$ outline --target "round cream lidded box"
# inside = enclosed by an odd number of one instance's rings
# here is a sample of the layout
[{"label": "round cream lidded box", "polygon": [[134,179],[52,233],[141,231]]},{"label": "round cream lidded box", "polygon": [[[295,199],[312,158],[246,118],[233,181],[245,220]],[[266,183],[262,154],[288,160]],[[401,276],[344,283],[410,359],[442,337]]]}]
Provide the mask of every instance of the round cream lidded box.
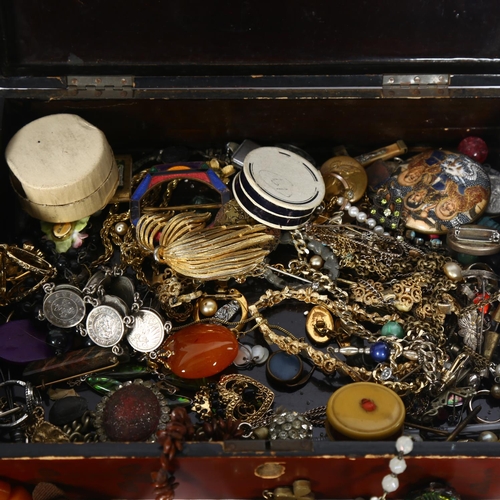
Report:
[{"label": "round cream lidded box", "polygon": [[118,185],[118,170],[112,150],[103,132],[79,116],[72,114],[54,114],[32,121],[19,130],[8,143],[5,154],[11,173],[11,181],[23,209],[31,216],[48,222],[65,222],[77,220],[95,213],[106,205],[112,197]]}]

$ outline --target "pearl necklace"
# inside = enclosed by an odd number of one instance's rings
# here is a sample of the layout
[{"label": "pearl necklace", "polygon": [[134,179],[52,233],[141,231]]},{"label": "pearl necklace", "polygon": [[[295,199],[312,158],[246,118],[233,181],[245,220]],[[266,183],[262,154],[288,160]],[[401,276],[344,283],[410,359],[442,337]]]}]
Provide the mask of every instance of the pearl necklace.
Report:
[{"label": "pearl necklace", "polygon": [[404,455],[409,454],[413,448],[413,441],[410,436],[402,435],[396,441],[396,448],[398,455],[390,460],[389,465],[391,473],[385,476],[382,480],[382,486],[384,493],[381,497],[371,497],[370,500],[380,500],[385,498],[387,494],[396,491],[399,487],[399,480],[397,476],[405,471],[407,467],[406,463],[404,459]]},{"label": "pearl necklace", "polygon": [[343,197],[337,197],[336,204],[340,206],[341,210],[345,210],[350,217],[354,218],[358,222],[362,224],[366,224],[370,230],[372,230],[375,234],[389,236],[391,233],[386,232],[383,226],[377,224],[377,222],[374,218],[370,217],[364,212],[359,210],[357,206],[353,205]]}]

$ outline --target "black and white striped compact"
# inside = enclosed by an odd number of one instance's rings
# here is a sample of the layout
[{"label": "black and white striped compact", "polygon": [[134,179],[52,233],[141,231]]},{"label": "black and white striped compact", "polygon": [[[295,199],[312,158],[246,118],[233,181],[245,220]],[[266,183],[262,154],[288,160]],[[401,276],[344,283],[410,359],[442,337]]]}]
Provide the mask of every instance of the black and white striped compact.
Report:
[{"label": "black and white striped compact", "polygon": [[297,228],[303,225],[323,200],[325,193],[325,185],[320,172],[309,162],[299,155],[287,150],[276,147],[261,147],[251,151],[245,158],[243,168],[235,177],[233,183],[233,194],[240,205],[248,214],[261,223],[274,228],[290,230]]}]

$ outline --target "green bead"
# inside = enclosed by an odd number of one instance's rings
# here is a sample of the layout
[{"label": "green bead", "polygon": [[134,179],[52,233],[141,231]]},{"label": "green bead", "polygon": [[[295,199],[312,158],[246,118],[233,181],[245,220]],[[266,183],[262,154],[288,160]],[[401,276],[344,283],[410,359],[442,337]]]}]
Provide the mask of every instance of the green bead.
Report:
[{"label": "green bead", "polygon": [[382,327],[381,331],[381,335],[384,336],[391,336],[399,338],[403,338],[405,335],[403,328],[398,322],[391,321],[387,323]]},{"label": "green bead", "polygon": [[116,390],[122,387],[122,384],[118,381],[114,379],[108,377],[100,376],[90,376],[85,379],[86,383],[95,391],[99,394],[103,395],[107,395]]},{"label": "green bead", "polygon": [[193,402],[194,401],[190,398],[186,396],[179,395],[173,394],[175,395],[167,395],[166,398],[169,407],[173,408],[176,407],[183,407],[192,406]]},{"label": "green bead", "polygon": [[456,257],[456,260],[460,263],[464,265],[469,265],[478,262],[479,258],[478,256],[462,253],[458,253]]}]

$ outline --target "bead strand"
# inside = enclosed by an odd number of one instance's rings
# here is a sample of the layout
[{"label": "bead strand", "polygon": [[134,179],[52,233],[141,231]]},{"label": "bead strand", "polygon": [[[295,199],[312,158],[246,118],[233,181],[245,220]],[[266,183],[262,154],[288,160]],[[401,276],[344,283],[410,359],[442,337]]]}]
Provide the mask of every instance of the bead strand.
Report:
[{"label": "bead strand", "polygon": [[343,198],[345,197],[337,197],[336,203],[346,211],[350,217],[354,218],[358,222],[367,225],[369,229],[379,235],[389,235],[389,233],[384,230],[383,226],[377,224],[377,221],[373,218],[369,217],[365,212],[359,210],[358,206],[352,205]]},{"label": "bead strand", "polygon": [[413,448],[413,440],[408,436],[402,435],[396,441],[396,448],[398,455],[390,460],[389,465],[391,472],[391,474],[386,475],[382,480],[382,486],[384,493],[382,497],[371,497],[370,500],[379,500],[385,498],[387,494],[396,491],[399,487],[399,482],[398,475],[402,473],[406,470],[407,466],[403,456],[409,454]]}]

